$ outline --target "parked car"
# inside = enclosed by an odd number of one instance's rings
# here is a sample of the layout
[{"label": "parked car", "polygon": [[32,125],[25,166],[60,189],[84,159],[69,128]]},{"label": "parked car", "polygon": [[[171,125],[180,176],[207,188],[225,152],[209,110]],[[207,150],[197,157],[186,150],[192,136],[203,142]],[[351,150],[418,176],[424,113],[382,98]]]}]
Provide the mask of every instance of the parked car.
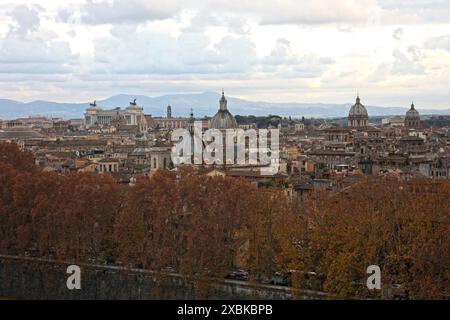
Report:
[{"label": "parked car", "polygon": [[249,279],[249,273],[244,270],[236,269],[238,270],[233,270],[229,273],[227,274],[226,279],[229,279],[243,281],[248,281]]}]

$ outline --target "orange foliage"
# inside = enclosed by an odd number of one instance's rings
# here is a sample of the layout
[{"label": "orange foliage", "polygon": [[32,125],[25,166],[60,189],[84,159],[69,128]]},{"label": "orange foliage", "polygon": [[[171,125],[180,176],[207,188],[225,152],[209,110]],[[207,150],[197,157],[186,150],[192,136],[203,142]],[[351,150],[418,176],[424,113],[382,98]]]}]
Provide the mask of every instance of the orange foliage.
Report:
[{"label": "orange foliage", "polygon": [[[319,192],[303,208],[301,221],[297,228],[303,232],[299,237],[300,245],[294,256],[291,247],[286,248],[292,259],[289,263],[289,268],[317,272],[321,277],[321,289],[346,297],[381,297],[379,293],[369,293],[365,286],[366,268],[371,265],[380,265],[382,272],[382,282],[386,288],[394,284],[401,285],[401,294],[408,297],[421,298],[441,298],[450,293],[450,240],[449,236],[450,200],[450,182],[436,183],[426,180],[403,182],[388,180],[368,180],[353,186],[345,192],[334,195]],[[305,283],[300,280],[295,284],[300,287]]]}]

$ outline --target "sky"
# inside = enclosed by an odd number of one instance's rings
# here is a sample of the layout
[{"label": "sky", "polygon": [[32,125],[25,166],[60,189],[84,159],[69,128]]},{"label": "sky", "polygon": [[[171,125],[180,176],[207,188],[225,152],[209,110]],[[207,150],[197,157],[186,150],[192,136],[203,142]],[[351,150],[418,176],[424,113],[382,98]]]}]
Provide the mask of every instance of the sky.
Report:
[{"label": "sky", "polygon": [[421,108],[450,108],[450,0],[440,0],[182,0],[0,0],[0,97],[22,101],[47,100],[62,102],[81,102],[97,100],[121,93],[154,96],[169,94],[225,90],[227,95],[255,101],[344,103],[353,102],[358,91],[365,104],[372,105],[408,107],[412,101]]}]

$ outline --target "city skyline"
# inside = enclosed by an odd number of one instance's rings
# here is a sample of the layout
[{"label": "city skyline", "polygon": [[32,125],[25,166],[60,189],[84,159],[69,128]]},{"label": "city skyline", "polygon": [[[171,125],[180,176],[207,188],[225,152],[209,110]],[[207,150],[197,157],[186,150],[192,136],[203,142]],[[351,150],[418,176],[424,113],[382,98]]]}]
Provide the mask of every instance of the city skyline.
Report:
[{"label": "city skyline", "polygon": [[450,95],[446,87],[450,79],[450,45],[447,18],[450,8],[447,1],[407,1],[367,0],[317,1],[313,4],[306,1],[259,1],[257,5],[249,1],[166,1],[162,3],[151,1],[49,1],[43,6],[34,0],[4,1],[0,3],[0,97],[22,101],[47,100],[62,102],[88,101],[95,97],[107,97],[120,93],[129,93],[156,96],[167,94],[217,91],[223,87],[234,96],[253,101],[321,103],[350,103],[358,90],[371,105],[399,106],[408,107],[413,100],[419,106],[436,109],[450,108]]},{"label": "city skyline", "polygon": [[[0,300],[147,300],[147,312],[168,318],[241,316],[262,317],[302,312],[308,301],[446,300],[450,298],[450,69],[450,0],[312,0],[0,0]],[[314,302],[314,315],[324,309]]]}]

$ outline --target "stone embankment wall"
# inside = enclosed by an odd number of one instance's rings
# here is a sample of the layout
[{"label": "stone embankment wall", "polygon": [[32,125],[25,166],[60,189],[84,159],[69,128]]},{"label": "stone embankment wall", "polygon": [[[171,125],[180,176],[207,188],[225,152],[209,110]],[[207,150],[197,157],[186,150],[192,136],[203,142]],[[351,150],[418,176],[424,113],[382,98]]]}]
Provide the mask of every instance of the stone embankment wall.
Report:
[{"label": "stone embankment wall", "polygon": [[[81,269],[81,290],[69,290],[66,285],[67,277],[67,267],[73,263],[42,259],[0,255],[0,297],[6,297],[16,299],[134,299],[138,300],[147,299],[205,299],[265,299],[269,300],[292,299],[291,289],[284,287],[260,285],[245,282],[229,280],[196,281],[196,286],[177,274],[158,275],[148,270],[132,269],[102,265],[78,264]],[[306,291],[296,295],[308,299],[320,299],[325,297],[322,293]]]}]

